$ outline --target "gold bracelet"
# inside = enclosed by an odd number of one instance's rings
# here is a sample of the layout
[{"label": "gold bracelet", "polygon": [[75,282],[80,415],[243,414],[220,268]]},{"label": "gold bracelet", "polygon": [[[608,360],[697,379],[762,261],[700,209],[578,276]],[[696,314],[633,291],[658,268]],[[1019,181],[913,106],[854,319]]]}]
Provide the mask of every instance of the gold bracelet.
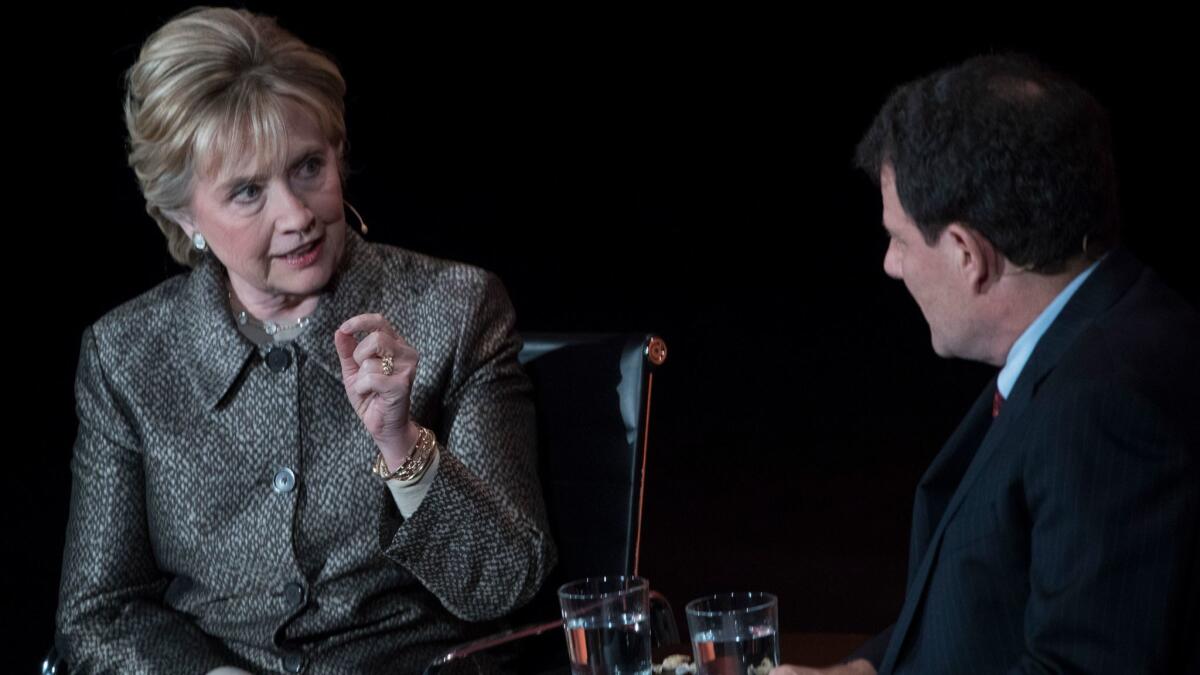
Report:
[{"label": "gold bracelet", "polygon": [[372,467],[372,473],[386,480],[392,480],[409,481],[422,475],[429,466],[435,453],[437,442],[435,434],[427,428],[419,425],[419,434],[416,443],[408,457],[401,466],[394,471],[390,471],[381,452],[378,452]]}]

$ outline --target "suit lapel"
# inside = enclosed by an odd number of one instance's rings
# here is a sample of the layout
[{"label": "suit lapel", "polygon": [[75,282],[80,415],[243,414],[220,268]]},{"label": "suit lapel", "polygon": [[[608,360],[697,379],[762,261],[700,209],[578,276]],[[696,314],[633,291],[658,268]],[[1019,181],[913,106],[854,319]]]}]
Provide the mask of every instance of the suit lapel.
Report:
[{"label": "suit lapel", "polygon": [[967,414],[929,466],[918,486],[914,505],[908,580],[910,587],[916,575],[918,564],[928,547],[935,528],[940,521],[951,498],[991,426],[991,404],[996,381],[994,377],[970,408]]},{"label": "suit lapel", "polygon": [[[1004,413],[992,421],[990,412],[994,381],[979,397],[954,437],[961,436],[958,448],[949,443],[937,457],[947,456],[943,470],[932,477],[935,483],[931,489],[926,487],[926,480],[931,479],[933,465],[918,490],[917,503],[946,504],[940,515],[933,507],[919,515],[914,511],[913,540],[910,549],[910,577],[904,603],[880,669],[881,673],[891,672],[923,596],[946,527],[993,452],[1008,432],[1010,422],[1018,417],[1028,401],[1017,398],[1016,389],[1006,402]],[[981,438],[975,451],[969,447],[970,441]],[[956,485],[947,482],[960,475]],[[922,536],[932,527],[932,535]],[[926,515],[931,519],[917,521]],[[949,501],[945,501],[945,494],[950,494]]]}]

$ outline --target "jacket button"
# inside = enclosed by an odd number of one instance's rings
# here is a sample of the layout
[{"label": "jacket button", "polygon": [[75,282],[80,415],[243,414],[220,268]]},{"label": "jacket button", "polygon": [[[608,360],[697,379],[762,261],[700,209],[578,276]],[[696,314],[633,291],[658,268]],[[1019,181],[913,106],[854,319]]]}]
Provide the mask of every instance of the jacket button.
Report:
[{"label": "jacket button", "polygon": [[285,672],[295,674],[301,672],[305,666],[306,660],[302,654],[291,652],[281,655],[281,664]]},{"label": "jacket button", "polygon": [[266,361],[269,368],[272,372],[277,373],[281,372],[287,368],[292,360],[289,351],[284,348],[276,348],[272,347],[268,352],[266,356]]},{"label": "jacket button", "polygon": [[290,609],[295,609],[299,607],[304,603],[306,594],[304,587],[300,584],[296,582],[289,582],[284,587],[283,592],[285,602]]},{"label": "jacket button", "polygon": [[289,467],[282,467],[276,473],[272,482],[272,489],[279,494],[284,494],[292,491],[296,484],[296,475]]}]

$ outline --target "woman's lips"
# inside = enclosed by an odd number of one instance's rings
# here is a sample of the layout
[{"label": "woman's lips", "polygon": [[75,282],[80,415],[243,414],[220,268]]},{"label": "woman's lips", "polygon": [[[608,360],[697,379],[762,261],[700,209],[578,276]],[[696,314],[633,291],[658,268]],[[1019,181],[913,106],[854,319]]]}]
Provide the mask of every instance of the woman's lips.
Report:
[{"label": "woman's lips", "polygon": [[323,243],[323,237],[292,252],[279,257],[285,261],[288,265],[299,268],[305,267],[312,264],[320,254]]}]

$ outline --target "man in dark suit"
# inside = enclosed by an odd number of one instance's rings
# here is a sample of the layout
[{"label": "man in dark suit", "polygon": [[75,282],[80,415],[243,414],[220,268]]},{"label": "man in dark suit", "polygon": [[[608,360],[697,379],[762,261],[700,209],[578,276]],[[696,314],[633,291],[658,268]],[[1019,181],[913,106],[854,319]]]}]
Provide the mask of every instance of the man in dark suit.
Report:
[{"label": "man in dark suit", "polygon": [[[904,282],[927,320],[935,353],[1002,367],[922,477],[914,505],[907,596],[897,622],[840,666],[820,672],[885,673],[1171,673],[1200,671],[1200,582],[1197,527],[1200,510],[1200,320],[1194,308],[1163,285],[1155,274],[1118,246],[1116,183],[1107,114],[1081,87],[1025,58],[989,55],[902,86],[888,100],[858,148],[858,164],[879,182],[890,243],[883,263],[886,274]],[[776,674],[813,672],[785,665]]]}]

